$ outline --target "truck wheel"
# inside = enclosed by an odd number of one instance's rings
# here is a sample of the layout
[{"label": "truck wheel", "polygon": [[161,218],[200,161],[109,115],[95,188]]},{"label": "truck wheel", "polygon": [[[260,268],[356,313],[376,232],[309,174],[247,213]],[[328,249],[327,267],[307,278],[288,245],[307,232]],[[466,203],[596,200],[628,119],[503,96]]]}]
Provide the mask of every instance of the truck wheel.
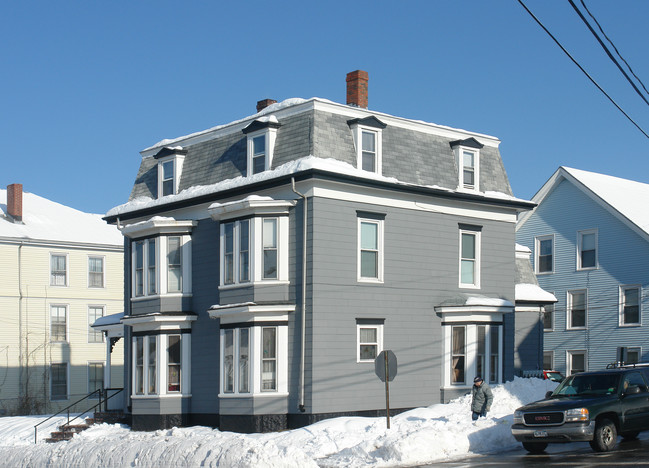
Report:
[{"label": "truck wheel", "polygon": [[529,452],[532,453],[541,453],[545,450],[548,445],[548,443],[540,442],[522,442],[523,447]]},{"label": "truck wheel", "polygon": [[617,441],[617,433],[615,425],[613,422],[607,419],[598,420],[595,430],[594,439],[589,442],[593,450],[600,452],[604,452],[611,451],[614,447]]},{"label": "truck wheel", "polygon": [[639,432],[635,431],[631,431],[633,432],[624,432],[620,434],[625,440],[633,440],[638,438]]}]

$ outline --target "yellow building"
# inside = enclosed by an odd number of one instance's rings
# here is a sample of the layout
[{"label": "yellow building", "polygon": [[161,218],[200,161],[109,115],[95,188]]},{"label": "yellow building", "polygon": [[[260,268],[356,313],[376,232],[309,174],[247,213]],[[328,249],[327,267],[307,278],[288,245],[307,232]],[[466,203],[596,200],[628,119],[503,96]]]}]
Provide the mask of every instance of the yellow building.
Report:
[{"label": "yellow building", "polygon": [[[123,313],[123,239],[117,228],[106,224],[99,215],[81,212],[27,192],[23,193],[21,184],[13,184],[0,191],[0,415],[53,413],[104,386],[121,387],[123,382],[123,340],[107,344],[105,335],[90,326],[100,317]],[[112,364],[105,368],[107,356],[110,351]]]}]

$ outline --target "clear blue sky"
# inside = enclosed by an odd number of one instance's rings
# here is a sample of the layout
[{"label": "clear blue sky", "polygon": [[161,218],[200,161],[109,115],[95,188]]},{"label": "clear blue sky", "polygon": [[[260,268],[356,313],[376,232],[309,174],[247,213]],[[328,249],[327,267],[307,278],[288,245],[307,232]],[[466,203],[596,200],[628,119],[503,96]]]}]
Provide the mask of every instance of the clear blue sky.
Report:
[{"label": "clear blue sky", "polygon": [[[254,114],[256,100],[319,97],[345,103],[345,73],[358,69],[369,71],[369,106],[372,110],[498,136],[502,142],[500,149],[515,196],[530,198],[561,164],[649,183],[649,141],[586,78],[514,0],[394,1],[329,1],[325,2],[99,1],[4,1],[0,6],[0,89],[0,134],[2,141],[0,187],[19,181],[26,190],[84,211],[100,213],[127,201],[140,163],[139,151],[165,138],[174,138]],[[622,77],[566,1],[526,0],[527,5],[629,114],[649,133],[649,108]],[[641,80],[649,87],[649,2],[637,0],[584,0]]]}]

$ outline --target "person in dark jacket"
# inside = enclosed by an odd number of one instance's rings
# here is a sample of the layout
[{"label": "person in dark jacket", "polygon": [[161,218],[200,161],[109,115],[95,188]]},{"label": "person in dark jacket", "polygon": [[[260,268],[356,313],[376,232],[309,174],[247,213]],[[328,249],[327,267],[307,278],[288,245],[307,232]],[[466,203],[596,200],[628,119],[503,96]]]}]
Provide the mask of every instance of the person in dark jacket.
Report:
[{"label": "person in dark jacket", "polygon": [[485,417],[488,411],[490,411],[491,405],[493,401],[493,395],[490,388],[479,375],[474,380],[474,385],[472,388],[472,403],[471,401],[472,418],[475,422],[480,416]]}]

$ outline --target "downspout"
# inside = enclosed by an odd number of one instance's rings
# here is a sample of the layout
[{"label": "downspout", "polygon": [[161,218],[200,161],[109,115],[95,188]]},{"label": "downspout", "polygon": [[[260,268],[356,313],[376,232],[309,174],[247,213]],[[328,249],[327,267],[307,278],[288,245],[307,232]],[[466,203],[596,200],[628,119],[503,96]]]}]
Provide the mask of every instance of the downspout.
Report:
[{"label": "downspout", "polygon": [[308,207],[307,196],[302,194],[296,190],[294,176],[291,180],[293,192],[303,199],[303,231],[302,276],[302,293],[301,316],[301,336],[299,390],[299,399],[298,408],[300,412],[305,412],[305,346],[306,324],[306,302],[307,280],[307,274],[306,270],[307,264],[307,221]]},{"label": "downspout", "polygon": [[21,257],[22,257],[21,251],[24,244],[22,241],[18,247],[18,278],[19,300],[19,396],[23,394],[23,353],[22,332],[23,324],[22,326],[23,304],[22,279]]}]

